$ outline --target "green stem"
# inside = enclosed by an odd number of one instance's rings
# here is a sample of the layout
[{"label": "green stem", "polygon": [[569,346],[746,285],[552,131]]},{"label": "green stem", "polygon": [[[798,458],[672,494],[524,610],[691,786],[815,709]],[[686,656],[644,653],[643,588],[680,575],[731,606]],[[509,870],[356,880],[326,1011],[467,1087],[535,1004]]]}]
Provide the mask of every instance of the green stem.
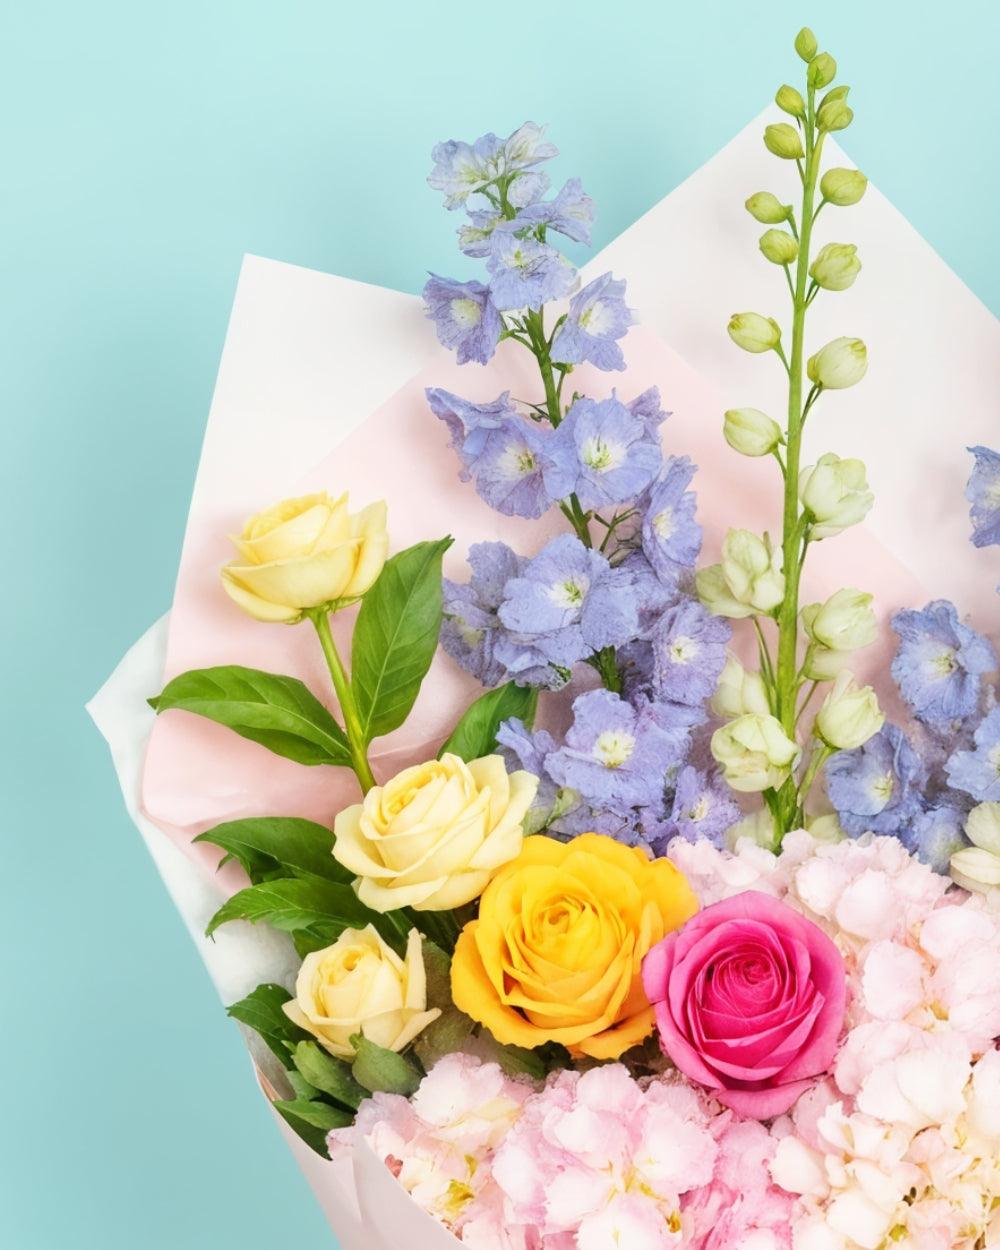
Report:
[{"label": "green stem", "polygon": [[804,806],[819,770],[832,751],[825,743],[817,741],[812,753],[806,772],[797,790],[796,797],[796,823],[801,823],[804,812]]},{"label": "green stem", "polygon": [[353,767],[364,794],[377,784],[367,758],[366,744],[354,695],[348,676],[335,645],[330,628],[328,612],[323,609],[316,609],[308,614],[314,625],[329,669],[333,684],[341,709],[349,744]]},{"label": "green stem", "polygon": [[605,688],[615,693],[620,693],[622,689],[622,678],[617,666],[614,648],[607,647],[594,654],[593,665],[600,674]]}]

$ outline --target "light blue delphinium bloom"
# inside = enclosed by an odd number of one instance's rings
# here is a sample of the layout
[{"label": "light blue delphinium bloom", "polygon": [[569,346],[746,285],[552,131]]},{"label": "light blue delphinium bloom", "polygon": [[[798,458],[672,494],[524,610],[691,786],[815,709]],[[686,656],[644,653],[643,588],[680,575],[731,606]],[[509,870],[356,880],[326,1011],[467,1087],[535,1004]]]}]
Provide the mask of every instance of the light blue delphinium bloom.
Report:
[{"label": "light blue delphinium bloom", "polygon": [[689,765],[681,769],[677,777],[670,819],[676,834],[692,842],[707,839],[717,846],[722,846],[726,831],[742,817],[742,811],[733,799],[731,789],[715,774],[707,773]]},{"label": "light blue delphinium bloom", "polygon": [[926,777],[925,766],[901,730],[895,725],[887,724],[859,749],[839,752],[830,758],[825,769],[828,795],[845,831],[854,837],[867,832],[892,835],[906,828],[923,809],[921,793]]},{"label": "light blue delphinium bloom", "polygon": [[676,585],[680,577],[695,564],[701,548],[702,530],[695,518],[697,501],[695,493],[687,489],[697,468],[687,457],[669,457],[641,503],[643,508],[641,535],[643,552],[659,578],[667,585]]},{"label": "light blue delphinium bloom", "polygon": [[935,871],[944,875],[948,874],[951,855],[969,844],[963,832],[966,813],[960,807],[945,804],[934,807],[916,816],[909,828],[901,832],[900,838],[909,850]]},{"label": "light blue delphinium bloom", "polygon": [[[508,201],[515,209],[522,210],[535,204],[546,192],[550,185],[550,180],[545,173],[537,172],[520,172],[515,176],[510,184],[507,195]],[[519,218],[513,223],[519,226]]]},{"label": "light blue delphinium bloom", "polygon": [[651,632],[653,663],[653,689],[656,697],[698,707],[713,694],[726,660],[726,648],[733,632],[728,621],[709,612],[696,599],[684,598],[664,613]]},{"label": "light blue delphinium bloom", "polygon": [[458,232],[459,247],[467,256],[479,258],[489,257],[492,246],[492,235],[504,220],[502,214],[496,209],[469,212],[469,223],[460,227]]},{"label": "light blue delphinium bloom", "polygon": [[447,578],[443,579],[443,618],[440,637],[444,651],[488,688],[497,686],[509,678],[506,668],[494,655],[495,644],[502,631],[497,612],[507,582],[521,573],[526,562],[503,542],[485,542],[472,545],[468,554],[471,576],[469,583],[459,584]]},{"label": "light blue delphinium bloom", "polygon": [[966,497],[971,504],[970,515],[973,525],[972,541],[978,547],[1000,544],[1000,453],[980,445],[967,448],[975,456],[975,463],[965,491]]},{"label": "light blue delphinium bloom", "polygon": [[539,786],[531,809],[549,814],[556,805],[559,787],[549,773],[546,764],[548,758],[557,748],[557,742],[547,730],[529,730],[520,718],[510,718],[499,726],[496,739],[499,750],[511,772],[522,768],[539,778]]},{"label": "light blue delphinium bloom", "polygon": [[505,392],[493,401],[483,404],[474,403],[441,388],[425,388],[425,395],[432,411],[449,429],[451,445],[458,454],[462,465],[460,475],[463,481],[471,480],[473,466],[483,453],[489,433],[500,428],[506,419],[517,418],[517,413],[509,401],[509,392]]},{"label": "light blue delphinium bloom", "polygon": [[488,431],[481,453],[470,467],[478,495],[493,508],[504,515],[534,519],[540,517],[554,502],[548,494],[543,475],[547,443],[552,439],[552,430],[518,417],[504,417],[498,428]]},{"label": "light blue delphinium bloom", "polygon": [[987,639],[959,621],[956,607],[946,600],[935,600],[921,610],[901,610],[892,617],[892,626],[901,641],[890,669],[903,697],[918,718],[933,727],[946,727],[973,714],[979,706],[981,675],[996,670],[998,662],[995,651]]},{"label": "light blue delphinium bloom", "polygon": [[566,296],[573,290],[578,280],[577,271],[555,248],[531,238],[520,238],[506,230],[495,230],[491,237],[491,247],[487,267],[491,276],[490,289],[491,300],[497,309],[508,310],[527,308],[536,310],[548,301]]},{"label": "light blue delphinium bloom", "polygon": [[427,180],[429,185],[444,194],[446,207],[451,210],[462,207],[471,195],[476,194],[496,178],[503,143],[496,135],[489,133],[479,138],[472,144],[463,141],[451,140],[438,143],[432,150],[433,169]]},{"label": "light blue delphinium bloom", "polygon": [[[625,405],[631,413],[642,421],[650,437],[655,440],[659,440],[659,427],[672,414],[662,408],[660,390],[654,385],[643,392]],[[616,392],[611,393],[617,398]]]},{"label": "light blue delphinium bloom", "polygon": [[558,155],[558,148],[544,138],[544,127],[533,122],[527,121],[502,142],[500,162],[502,173],[509,173],[529,168]]},{"label": "light blue delphinium bloom", "polygon": [[571,299],[567,317],[555,334],[551,351],[552,359],[558,363],[577,364],[588,362],[605,371],[623,370],[625,366],[624,355],[617,340],[623,337],[634,320],[632,312],[625,302],[625,281],[615,281],[609,271],[587,284]]},{"label": "light blue delphinium bloom", "polygon": [[[591,245],[591,229],[594,219],[594,205],[592,199],[584,193],[580,180],[575,178],[568,181],[552,200],[531,203],[518,214],[517,222],[519,226],[527,225],[542,226],[554,230],[575,241]],[[516,181],[512,190],[519,186]]]},{"label": "light blue delphinium bloom", "polygon": [[546,470],[546,485],[552,498],[563,499],[575,492],[584,508],[600,508],[634,499],[649,486],[661,466],[662,455],[659,443],[650,438],[644,423],[615,398],[596,401],[585,397],[576,400],[555,432],[550,445],[550,458]]},{"label": "light blue delphinium bloom", "polygon": [[432,274],[423,291],[427,316],[433,319],[439,340],[446,347],[455,351],[459,365],[474,361],[485,365],[494,355],[502,329],[499,313],[488,288],[478,281],[461,282]]},{"label": "light blue delphinium bloom", "polygon": [[673,722],[651,704],[643,701],[636,707],[609,690],[599,689],[581,695],[573,703],[573,721],[562,746],[545,761],[549,772],[559,784],[575,789],[594,809],[642,806],[662,800],[666,770],[679,762],[688,745],[690,727],[685,716],[677,716]]},{"label": "light blue delphinium bloom", "polygon": [[584,546],[574,535],[563,534],[550,541],[528,564],[521,575],[508,582],[498,615],[508,634],[498,644],[497,655],[514,675],[547,663],[565,669],[605,647],[621,645],[635,633],[638,621],[638,608],[631,585],[619,578],[603,555]]},{"label": "light blue delphinium bloom", "polygon": [[946,766],[948,781],[952,786],[969,794],[979,802],[1000,800],[1000,708],[995,708],[984,719],[974,733],[974,750],[961,750],[954,753]]}]

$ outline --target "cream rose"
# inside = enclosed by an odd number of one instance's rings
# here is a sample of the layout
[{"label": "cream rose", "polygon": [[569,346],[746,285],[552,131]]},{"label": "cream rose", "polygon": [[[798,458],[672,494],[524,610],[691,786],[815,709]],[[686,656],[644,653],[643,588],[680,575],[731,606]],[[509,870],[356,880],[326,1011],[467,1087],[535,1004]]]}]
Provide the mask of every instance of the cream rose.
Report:
[{"label": "cream rose", "polygon": [[295,983],[295,997],[284,1004],[284,1011],[295,1024],[313,1034],[326,1051],[339,1058],[352,1059],[356,1052],[349,1039],[359,1034],[380,1047],[399,1052],[441,1014],[438,1009],[427,1010],[425,972],[420,934],[414,929],[410,931],[405,958],[401,960],[371,925],[362,930],[345,930],[332,946],[306,955]]},{"label": "cream rose", "polygon": [[233,540],[240,557],[222,568],[223,586],[232,599],[247,613],[261,621],[291,623],[300,620],[305,610],[341,600],[354,600],[370,588],[383,568],[388,549],[385,502],[379,501],[354,514],[349,513],[347,493],[334,500],[324,492],[281,502],[249,519],[241,535]]},{"label": "cream rose", "polygon": [[379,913],[410,906],[419,910],[448,911],[478,898],[496,871],[519,854],[523,839],[523,820],[538,788],[538,778],[521,770],[509,775],[500,756],[486,756],[466,764],[457,755],[446,754],[440,759],[406,769],[385,785],[371,788],[363,802],[340,811],[335,820],[335,858],[358,877],[356,889],[362,902]]}]

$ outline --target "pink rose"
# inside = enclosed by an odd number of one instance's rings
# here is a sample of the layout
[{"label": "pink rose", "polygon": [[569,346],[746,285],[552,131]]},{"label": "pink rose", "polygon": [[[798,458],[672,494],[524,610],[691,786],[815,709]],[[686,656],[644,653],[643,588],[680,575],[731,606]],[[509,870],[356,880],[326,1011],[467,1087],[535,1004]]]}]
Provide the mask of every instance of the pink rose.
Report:
[{"label": "pink rose", "polygon": [[820,928],[783,902],[757,891],[747,891],[707,907],[649,951],[643,965],[644,988],[655,1009],[662,1048],[682,1073],[709,1089],[723,1104],[744,1115],[765,1119],[784,1113],[817,1077],[828,1071],[836,1051],[846,1007],[846,977],[843,959],[833,943]]}]

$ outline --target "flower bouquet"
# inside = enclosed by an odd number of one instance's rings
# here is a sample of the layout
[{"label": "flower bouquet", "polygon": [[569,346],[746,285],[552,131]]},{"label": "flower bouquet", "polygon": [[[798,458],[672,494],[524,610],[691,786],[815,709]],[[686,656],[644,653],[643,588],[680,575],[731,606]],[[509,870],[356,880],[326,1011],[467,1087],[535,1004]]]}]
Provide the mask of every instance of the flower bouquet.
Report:
[{"label": "flower bouquet", "polygon": [[[823,161],[829,138],[853,120],[834,60],[805,28],[794,43],[805,69],[801,89],[782,85],[763,141],[796,188],[793,198],[760,191],[745,201],[789,315],[735,314],[727,327],[734,345],[774,365],[784,389],[781,419],[750,406],[726,411],[722,433],[733,453],[772,465],[771,529],[727,527],[717,562],[703,561],[695,463],[663,433],[670,396],[655,385],[608,387],[606,373],[624,375],[632,313],[624,280],[607,271],[583,283],[557,240],[588,244],[594,206],[576,178],[552,195],[545,165],[558,154],[539,126],[435,147],[429,183],[462,218],[459,248],[483,266],[480,279],[429,278],[425,310],[455,363],[408,401],[415,441],[383,447],[401,480],[428,478],[426,514],[461,516],[468,544],[430,527],[405,546],[394,538],[393,497],[348,502],[347,472],[253,515],[216,583],[200,563],[196,590],[219,616],[219,653],[246,627],[295,657],[296,676],[227,661],[177,672],[149,702],[177,734],[195,736],[205,766],[237,734],[251,770],[281,761],[265,807],[201,828],[194,849],[222,867],[227,896],[207,922],[213,938],[248,924],[278,934],[277,970],[227,1006],[249,1033],[261,1083],[286,1126],[317,1155],[352,1167],[363,1224],[359,1245],[533,1249],[931,1250],[1000,1247],[1000,723],[995,647],[944,598],[894,613],[895,658],[874,680],[895,714],[853,673],[881,631],[871,590],[843,584],[813,603],[803,591],[806,561],[863,521],[875,502],[862,461],[826,452],[807,463],[802,440],[867,372],[867,346],[852,335],[806,346],[811,308],[853,285],[862,267],[854,244],[813,242],[815,224],[861,201],[865,175]],[[977,445],[967,491],[976,546],[1000,543],[1000,455]],[[460,511],[428,451],[446,437],[470,511]],[[483,365],[466,397],[457,366]]]}]

